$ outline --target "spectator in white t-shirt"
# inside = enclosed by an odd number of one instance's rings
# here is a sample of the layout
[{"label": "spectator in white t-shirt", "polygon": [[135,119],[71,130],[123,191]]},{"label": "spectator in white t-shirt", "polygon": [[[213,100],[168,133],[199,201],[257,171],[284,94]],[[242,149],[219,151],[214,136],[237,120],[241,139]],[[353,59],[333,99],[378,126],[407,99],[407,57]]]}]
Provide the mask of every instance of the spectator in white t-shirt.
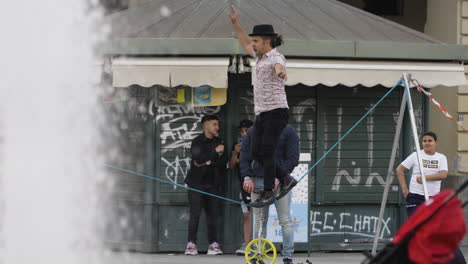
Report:
[{"label": "spectator in white t-shirt", "polygon": [[[423,165],[424,174],[426,178],[428,196],[432,196],[440,192],[441,181],[446,179],[448,173],[448,169],[446,156],[440,153],[436,152],[437,144],[437,135],[432,132],[425,132],[422,138],[423,151],[420,152]],[[398,179],[403,195],[406,200],[407,205],[406,205],[408,216],[409,216],[417,209],[415,208],[425,201],[419,164],[416,152],[414,152],[397,167],[397,173]],[[412,169],[412,174],[410,182],[409,191],[406,182],[404,172],[409,169]]]},{"label": "spectator in white t-shirt", "polygon": [[[428,196],[433,196],[440,192],[441,181],[447,179],[448,169],[446,156],[440,153],[436,152],[437,144],[437,135],[432,132],[425,132],[422,138],[423,151],[421,151],[421,156],[425,178],[427,184]],[[408,217],[412,215],[416,210],[417,207],[425,201],[424,193],[419,165],[416,153],[414,152],[397,167],[397,174],[399,183],[406,201],[406,206]],[[464,256],[460,249],[458,248],[455,253],[455,257],[447,264],[462,264],[466,263]],[[409,169],[412,169],[409,191],[406,182],[404,172]]]}]

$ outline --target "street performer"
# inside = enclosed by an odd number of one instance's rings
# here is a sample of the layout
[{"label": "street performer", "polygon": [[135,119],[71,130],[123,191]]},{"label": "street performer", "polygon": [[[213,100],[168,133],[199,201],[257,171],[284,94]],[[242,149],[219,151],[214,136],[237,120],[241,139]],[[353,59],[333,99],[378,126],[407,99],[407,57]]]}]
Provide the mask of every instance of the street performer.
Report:
[{"label": "street performer", "polygon": [[[280,135],[288,123],[289,116],[287,99],[285,89],[285,82],[287,79],[285,57],[275,49],[283,43],[281,36],[274,32],[273,26],[268,24],[255,25],[251,34],[247,35],[239,23],[237,10],[232,5],[232,12],[229,16],[236,32],[239,41],[249,55],[255,58],[256,62],[255,71],[253,76],[254,96],[254,109],[256,117],[254,125],[255,129],[250,148],[251,156],[254,161],[260,163],[264,169],[264,189],[259,198],[250,204],[254,207],[261,207],[272,204],[275,200],[280,198],[287,194],[298,182],[285,171],[275,164],[274,153],[279,141]],[[276,198],[273,191],[275,185],[275,177],[280,181],[281,191]],[[252,37],[251,42],[248,36]]]}]

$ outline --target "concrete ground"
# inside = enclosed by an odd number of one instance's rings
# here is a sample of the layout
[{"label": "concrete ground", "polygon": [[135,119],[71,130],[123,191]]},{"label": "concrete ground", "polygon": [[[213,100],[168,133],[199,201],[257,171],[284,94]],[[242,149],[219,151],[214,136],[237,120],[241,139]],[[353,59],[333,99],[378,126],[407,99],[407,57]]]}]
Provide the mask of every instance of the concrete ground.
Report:
[{"label": "concrete ground", "polygon": [[[132,253],[119,253],[113,252],[108,254],[107,253],[103,263],[110,264],[154,264],[158,263],[171,264],[223,264],[242,264],[246,263],[244,257],[230,254],[215,256],[209,256],[202,254],[195,256],[186,256],[182,254],[154,254]],[[362,253],[340,252],[314,252],[309,256],[305,253],[295,254],[294,261],[295,264],[308,264],[307,259],[310,263],[319,264],[359,264],[366,258]],[[464,255],[468,257],[468,248],[462,248]],[[276,263],[281,264],[282,260],[281,256],[278,256]]]},{"label": "concrete ground", "polygon": [[[158,263],[171,264],[184,264],[188,263],[193,264],[244,264],[246,262],[243,256],[238,256],[230,254],[215,256],[209,256],[202,254],[195,256],[187,256],[180,254],[153,254],[131,253],[112,253],[105,258],[105,263],[114,264],[154,264]],[[348,264],[359,264],[365,257],[360,253],[312,253],[309,257],[305,254],[295,254],[294,263],[299,264],[301,263],[306,264],[306,260],[312,263],[337,264],[345,263]],[[279,255],[275,263],[281,264],[283,259]]]}]

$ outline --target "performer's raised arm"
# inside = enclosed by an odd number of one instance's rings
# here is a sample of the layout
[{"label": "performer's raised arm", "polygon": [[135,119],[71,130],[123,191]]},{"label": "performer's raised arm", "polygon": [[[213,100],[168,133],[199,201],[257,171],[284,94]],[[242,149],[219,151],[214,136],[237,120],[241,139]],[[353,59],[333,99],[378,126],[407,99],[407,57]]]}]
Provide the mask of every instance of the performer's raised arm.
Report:
[{"label": "performer's raised arm", "polygon": [[255,57],[255,54],[253,48],[252,48],[250,39],[246,32],[243,29],[240,24],[238,20],[238,13],[234,6],[231,6],[232,9],[232,13],[229,13],[229,16],[233,25],[235,30],[236,30],[237,36],[239,41],[246,51],[250,56]]}]

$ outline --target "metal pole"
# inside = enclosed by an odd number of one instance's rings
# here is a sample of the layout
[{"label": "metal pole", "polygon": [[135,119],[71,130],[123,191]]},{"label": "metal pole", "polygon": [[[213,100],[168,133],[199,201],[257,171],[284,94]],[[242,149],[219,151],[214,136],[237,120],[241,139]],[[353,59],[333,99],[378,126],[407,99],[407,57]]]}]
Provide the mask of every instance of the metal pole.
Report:
[{"label": "metal pole", "polygon": [[412,102],[409,85],[409,81],[411,78],[411,74],[405,74],[407,73],[403,74],[404,82],[405,87],[408,98],[407,102],[408,104],[408,110],[410,117],[411,124],[414,143],[416,150],[415,149],[417,156],[419,165],[422,181],[425,199],[428,200],[428,193],[426,180],[425,176],[423,172],[423,166],[421,158],[421,154],[420,152],[421,150],[419,142],[414,114],[413,109]]},{"label": "metal pole", "polygon": [[386,182],[380,209],[377,227],[374,239],[372,250],[372,255],[376,256],[376,252],[380,235],[387,199],[388,201],[388,196],[390,185],[392,181],[393,169],[396,155],[399,143],[400,135],[404,117],[404,113],[406,108],[406,103],[407,97],[405,92],[402,99],[400,109],[399,115],[396,128],[390,160],[387,172]]}]

